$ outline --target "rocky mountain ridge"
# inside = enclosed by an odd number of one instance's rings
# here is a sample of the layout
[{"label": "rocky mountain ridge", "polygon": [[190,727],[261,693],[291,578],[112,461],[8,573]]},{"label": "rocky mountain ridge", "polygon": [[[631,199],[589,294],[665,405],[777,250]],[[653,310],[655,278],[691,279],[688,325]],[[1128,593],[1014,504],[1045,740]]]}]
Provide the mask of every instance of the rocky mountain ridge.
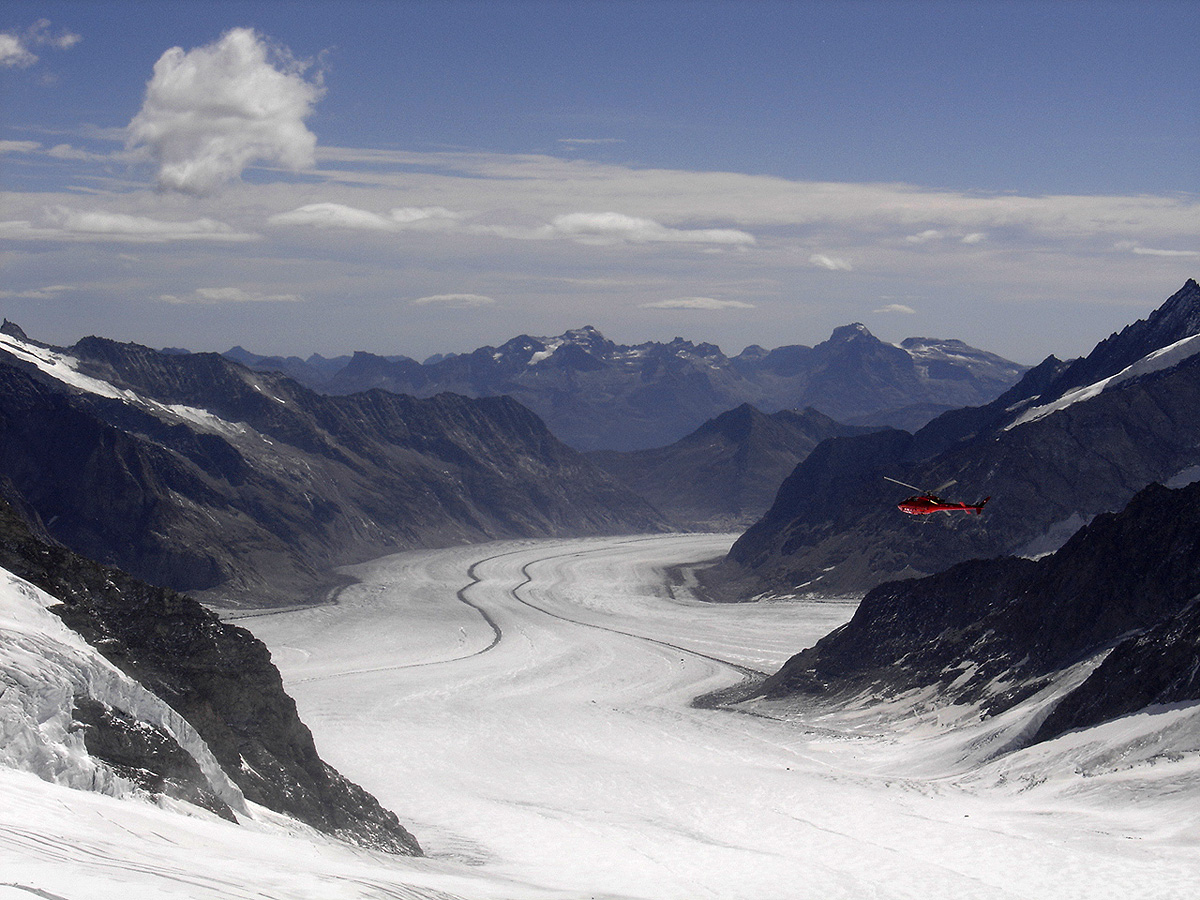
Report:
[{"label": "rocky mountain ridge", "polygon": [[[1051,357],[990,405],[946,413],[914,434],[897,430],[830,440],[817,447],[782,484],[772,509],[735,544],[725,562],[707,574],[711,591],[726,598],[768,591],[862,592],[887,579],[933,574],[966,559],[1011,554],[1035,555],[1057,549],[1074,531],[1100,513],[1121,509],[1137,491],[1153,481],[1176,485],[1192,480],[1200,463],[1200,344],[1194,331],[1200,306],[1200,285],[1191,280],[1151,316],[1101,343],[1090,357],[1068,364]],[[974,502],[989,494],[993,497],[984,515],[908,517],[894,509],[907,490],[884,480],[886,475],[927,489],[956,478],[952,498]]]},{"label": "rocky mountain ridge", "polygon": [[358,352],[336,372],[330,360],[254,356],[240,347],[228,352],[256,370],[283,370],[316,390],[337,395],[375,388],[424,397],[446,390],[472,397],[511,395],[542,417],[554,434],[580,450],[637,450],[666,446],[720,414],[747,402],[766,412],[812,407],[837,420],[854,424],[919,426],[944,410],[988,402],[1018,379],[1025,367],[953,340],[910,338],[898,345],[884,344],[858,323],[835,329],[828,340],[813,347],[794,345],[768,350],[754,345],[729,358],[715,345],[676,338],[669,343],[615,344],[590,325],[555,337],[518,336],[499,346],[422,362]]},{"label": "rocky mountain ridge", "polygon": [[68,350],[53,349],[5,332],[0,340],[0,468],[57,540],[77,551],[161,585],[219,600],[296,603],[330,586],[329,569],[400,549],[496,538],[653,531],[663,527],[658,513],[549,433],[537,417],[510,398],[471,399],[446,393],[423,400],[378,391],[335,397],[316,394],[284,376],[251,371],[216,354],[170,354],[99,338],[86,338]]},{"label": "rocky mountain ridge", "polygon": [[1151,706],[1200,700],[1196,661],[1200,654],[1200,482],[1175,490],[1152,484],[1137,494],[1121,512],[1099,515],[1055,553],[1038,560],[1011,557],[963,562],[934,576],[881,584],[866,595],[850,622],[798,654],[756,690],[765,698],[882,698],[934,687],[939,704],[978,704],[987,716],[1001,713],[1060,679],[1072,666],[1098,660],[1082,683],[1063,693],[1045,718],[1026,730],[1028,742],[1047,740],[1072,729],[1089,727]]}]

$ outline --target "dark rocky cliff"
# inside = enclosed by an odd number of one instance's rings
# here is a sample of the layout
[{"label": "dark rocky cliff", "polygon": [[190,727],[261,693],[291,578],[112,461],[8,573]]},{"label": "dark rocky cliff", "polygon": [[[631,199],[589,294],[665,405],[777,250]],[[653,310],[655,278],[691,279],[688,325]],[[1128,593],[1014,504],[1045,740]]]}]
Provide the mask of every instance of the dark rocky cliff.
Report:
[{"label": "dark rocky cliff", "polygon": [[[295,817],[322,831],[370,848],[408,855],[420,855],[420,845],[376,799],[320,759],[310,732],[300,719],[265,646],[244,629],[224,623],[193,599],[164,588],[157,588],[36,537],[10,504],[0,499],[0,565],[63,601],[50,609],[108,659],[179,712],[200,734],[226,773],[250,801]],[[84,730],[89,752],[137,778],[147,790],[165,792],[232,818],[228,808],[204,789],[188,756],[166,736],[131,727],[126,714],[83,697],[76,699],[75,723]]]}]

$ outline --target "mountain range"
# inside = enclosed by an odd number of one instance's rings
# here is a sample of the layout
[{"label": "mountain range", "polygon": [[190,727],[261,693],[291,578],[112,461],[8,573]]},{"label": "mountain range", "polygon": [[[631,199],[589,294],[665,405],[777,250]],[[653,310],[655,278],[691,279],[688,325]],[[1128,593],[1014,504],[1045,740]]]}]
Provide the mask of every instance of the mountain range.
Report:
[{"label": "mountain range", "polygon": [[262,357],[236,346],[225,355],[256,370],[284,372],[313,389],[336,396],[376,388],[425,398],[446,390],[471,397],[509,395],[538,414],[557,437],[580,450],[642,450],[670,445],[720,414],[748,402],[766,413],[811,407],[842,423],[916,428],[945,410],[989,402],[1020,378],[1026,367],[957,341],[910,337],[897,345],[882,342],[858,323],[835,329],[829,339],[812,347],[792,344],[769,351],[755,344],[730,359],[715,345],[676,338],[669,343],[615,344],[590,325],[555,337],[517,336],[498,347],[486,346],[466,354],[430,358],[423,364],[404,357],[384,357],[363,352],[335,359]]},{"label": "mountain range", "polygon": [[500,538],[658,531],[664,523],[652,507],[549,433],[539,418],[509,397],[472,399],[447,393],[421,400],[377,390],[337,397],[316,394],[282,375],[252,371],[217,354],[170,354],[92,336],[67,349],[44,346],[7,321],[0,333],[0,470],[56,539],[77,552],[160,585],[222,602],[287,603],[312,597],[332,585],[330,569],[403,549]]},{"label": "mountain range", "polygon": [[[726,560],[705,575],[711,591],[727,598],[767,592],[851,593],[864,591],[886,580],[931,574],[968,559],[1013,554],[1033,556],[1054,550],[1096,515],[1121,509],[1140,489],[1153,482],[1182,486],[1200,472],[1200,287],[1191,279],[1153,314],[1103,341],[1087,357],[1066,364],[1051,356],[990,404],[946,413],[914,433],[896,430],[832,439],[820,445],[785,479],[770,510],[737,541]],[[974,502],[990,494],[992,498],[984,515],[907,517],[895,509],[907,490],[884,480],[885,476],[928,489],[956,479],[954,498]]]},{"label": "mountain range", "polygon": [[[180,590],[213,604],[286,604],[320,597],[338,583],[334,568],[401,549],[492,539],[737,527],[761,514],[721,563],[698,574],[716,600],[771,594],[866,592],[852,619],[767,677],[723,694],[723,702],[835,703],[915,696],[996,716],[1031,704],[996,754],[1146,709],[1200,701],[1200,285],[1191,280],[1157,309],[1070,363],[1052,357],[1024,373],[953,341],[882,344],[860,326],[846,326],[816,348],[749,349],[731,361],[715,347],[679,341],[620,349],[591,328],[428,362],[357,355],[349,360],[283,362],[321,389],[306,388],[266,359],[164,351],[89,336],[68,349],[41,344],[6,320],[0,331],[0,670],[20,689],[0,691],[0,759],[62,783],[187,803],[234,822],[260,816],[260,806],[371,849],[418,856],[422,848],[393,813],[322,760],[263,644]],[[576,451],[517,398],[486,395],[503,383],[549,406],[583,446],[620,420],[633,423],[614,443],[633,444],[672,432],[748,383],[763,397],[822,396],[825,406],[764,412],[743,397],[656,449]],[[927,487],[955,479],[964,500],[993,496],[983,516],[906,517],[894,507],[906,492],[883,476]],[[438,392],[420,398],[354,382],[396,371],[425,372],[424,391],[442,391],[434,373],[483,396]],[[891,426],[952,403],[953,391],[976,392],[980,403],[945,412],[911,432]]]}]

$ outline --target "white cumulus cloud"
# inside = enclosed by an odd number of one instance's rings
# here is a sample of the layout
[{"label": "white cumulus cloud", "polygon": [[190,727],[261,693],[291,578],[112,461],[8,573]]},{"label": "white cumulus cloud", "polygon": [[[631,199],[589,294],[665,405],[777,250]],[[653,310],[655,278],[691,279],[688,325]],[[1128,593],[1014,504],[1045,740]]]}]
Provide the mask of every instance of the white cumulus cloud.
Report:
[{"label": "white cumulus cloud", "polygon": [[0,33],[0,66],[8,68],[24,68],[30,66],[36,62],[38,57],[27,49],[19,37],[9,33]]},{"label": "white cumulus cloud", "polygon": [[127,128],[127,146],[132,150],[145,150],[158,165],[158,183],[162,188],[192,193],[206,193],[240,176],[246,167],[256,161],[278,164],[295,171],[314,166],[316,137],[304,124],[323,92],[319,79],[308,81],[302,68],[285,50],[273,50],[259,34],[249,28],[234,28],[216,42],[187,52],[177,46],[165,52],[155,65],[142,107]]},{"label": "white cumulus cloud", "polygon": [[655,309],[682,309],[705,310],[743,309],[754,309],[755,305],[747,302],[706,297],[684,297],[644,303],[640,308]]}]

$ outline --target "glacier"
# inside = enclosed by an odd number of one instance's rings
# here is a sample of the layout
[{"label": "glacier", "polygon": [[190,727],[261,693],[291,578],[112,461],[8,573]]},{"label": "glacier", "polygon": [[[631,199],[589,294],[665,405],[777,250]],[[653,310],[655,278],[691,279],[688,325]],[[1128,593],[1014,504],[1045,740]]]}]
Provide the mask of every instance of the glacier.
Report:
[{"label": "glacier", "polygon": [[841,898],[1188,898],[1200,895],[1200,714],[1197,704],[1150,710],[1022,750],[1013,741],[1066,682],[995,718],[916,694],[844,709],[752,702],[734,711],[693,706],[694,697],[778,668],[787,657],[849,619],[857,600],[784,597],[744,604],[701,604],[667,571],[722,555],[735,536],[692,534],[548,541],[512,541],[398,554],[347,570],[358,579],[332,605],[229,614],[267,643],[323,757],[410,821],[429,858],[395,858],[341,845],[279,817],[248,820],[242,825],[62,787],[0,766],[0,897],[117,898],[460,898],[654,900],[827,900]]}]

